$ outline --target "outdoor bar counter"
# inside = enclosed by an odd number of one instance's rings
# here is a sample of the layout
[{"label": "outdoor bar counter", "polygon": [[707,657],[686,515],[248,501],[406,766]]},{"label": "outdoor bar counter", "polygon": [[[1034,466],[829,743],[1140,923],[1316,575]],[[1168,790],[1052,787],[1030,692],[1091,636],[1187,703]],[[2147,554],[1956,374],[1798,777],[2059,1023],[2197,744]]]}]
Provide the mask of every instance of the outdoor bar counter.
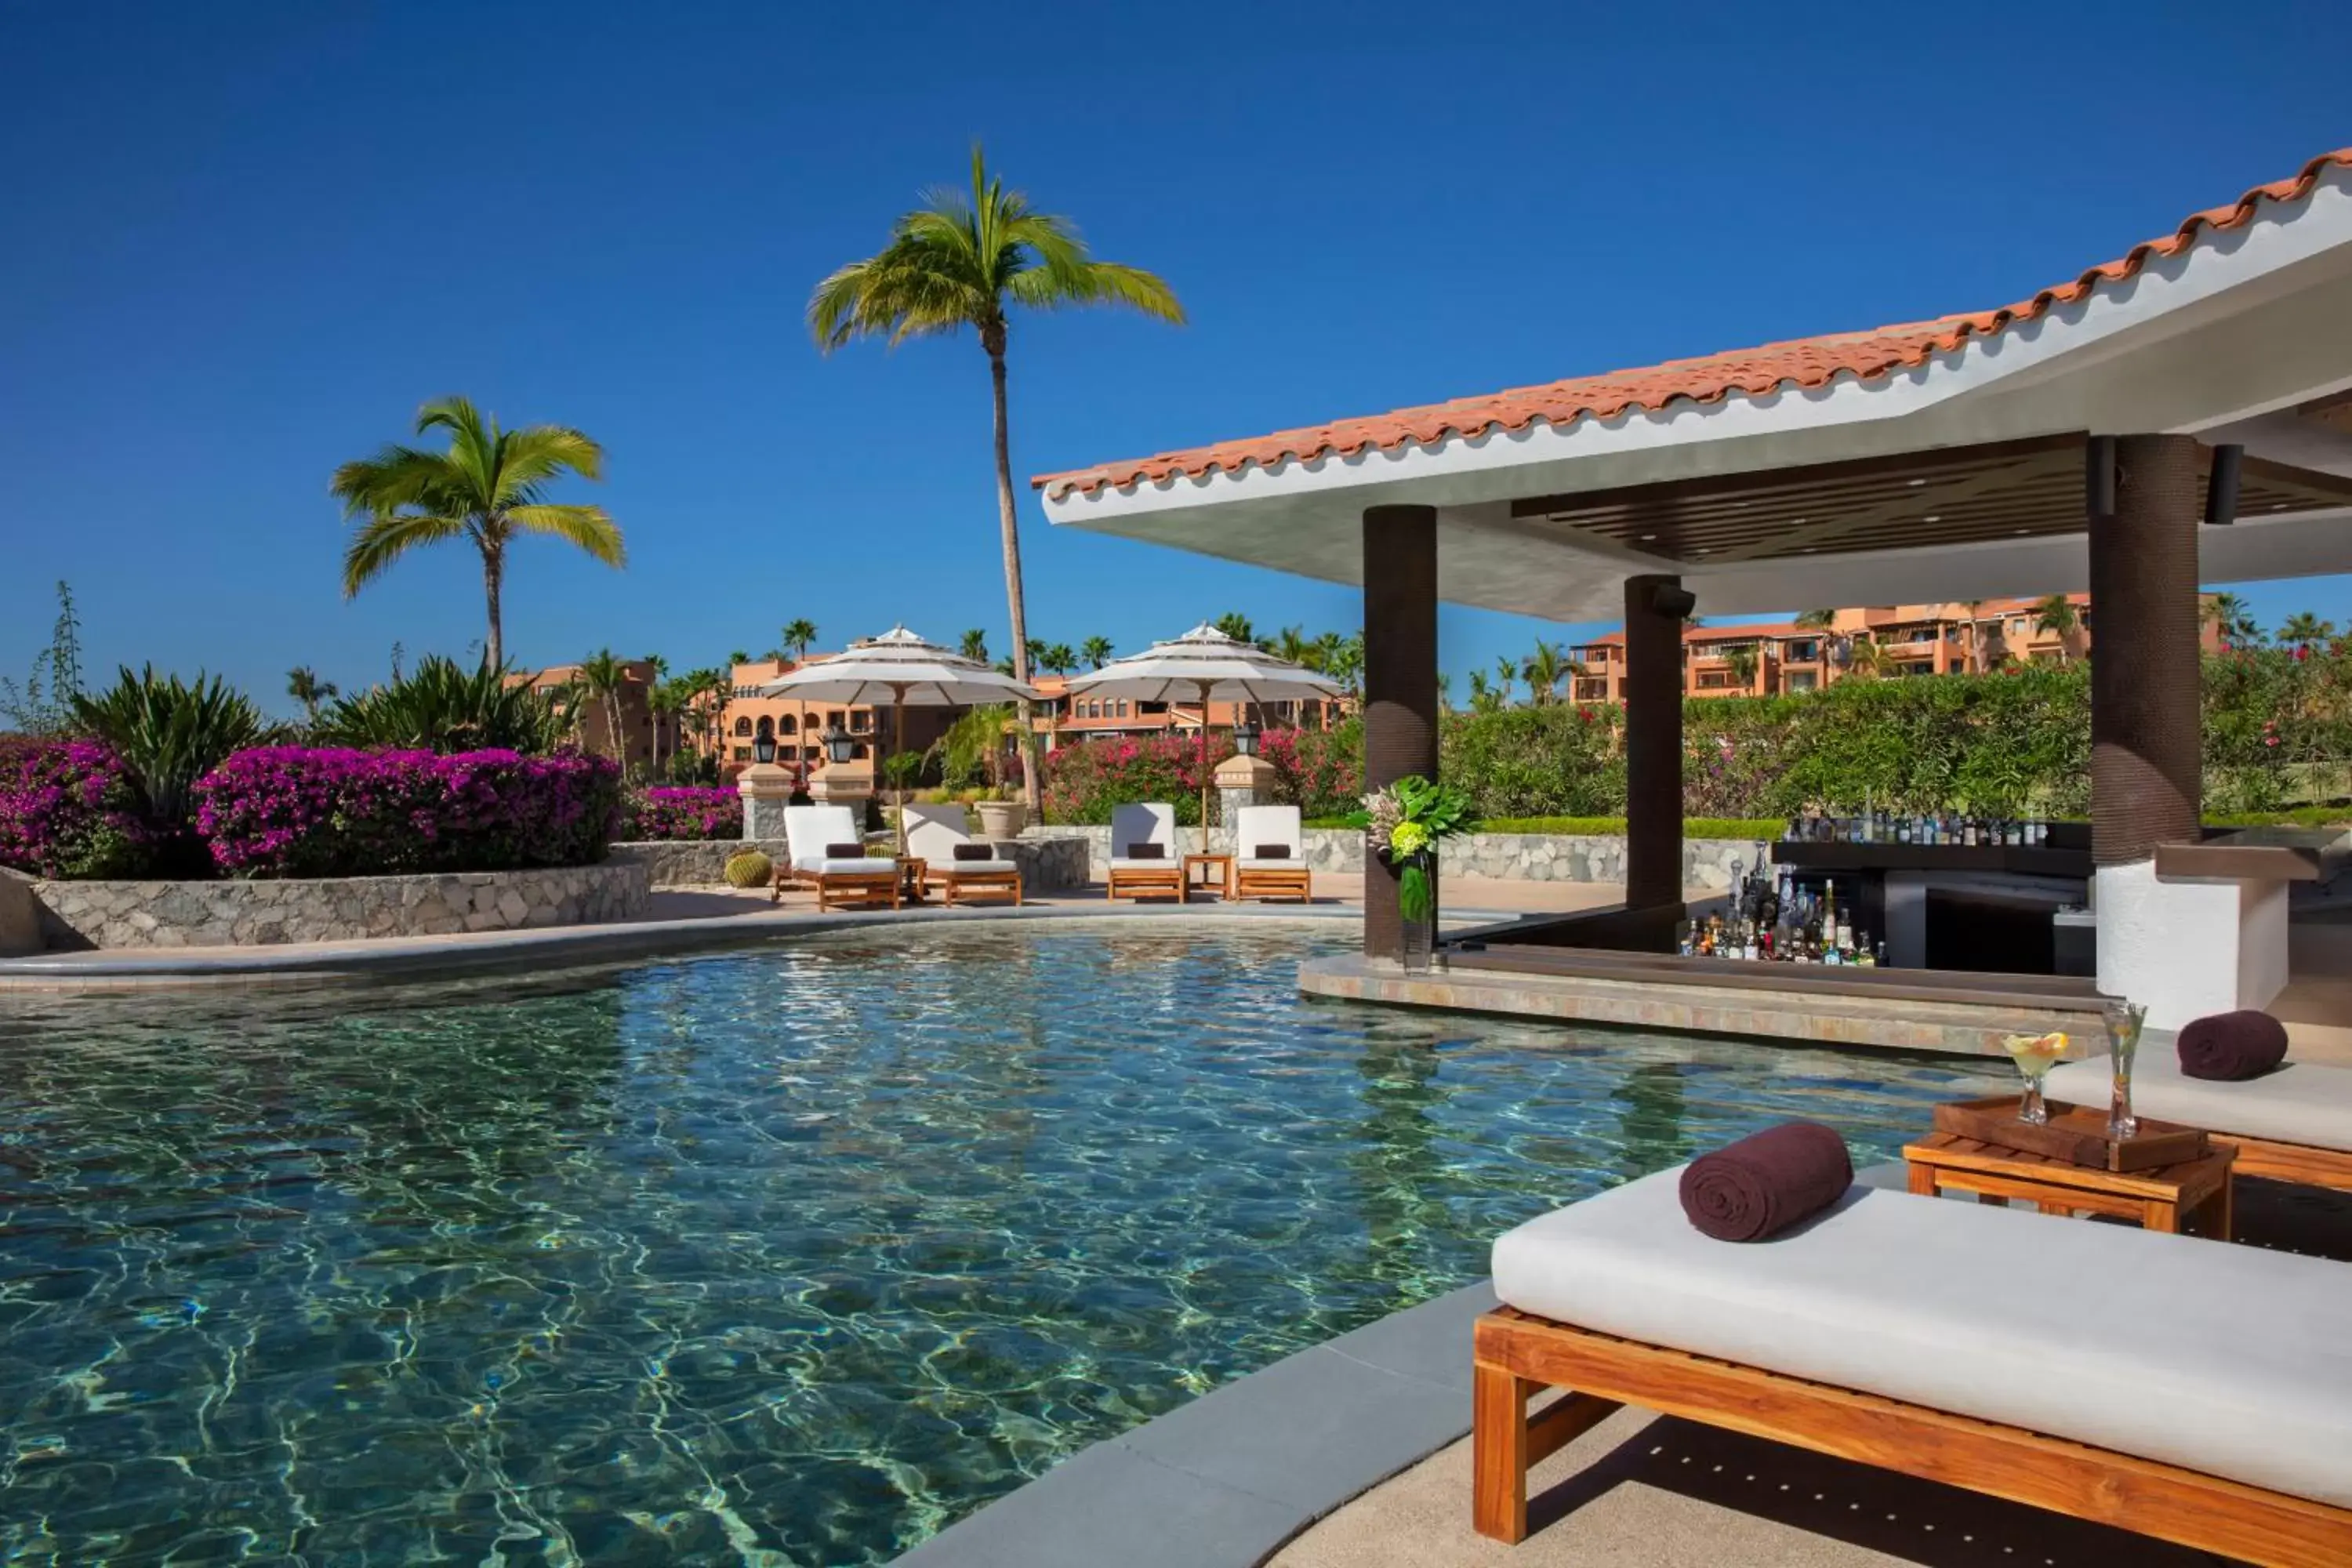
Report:
[{"label": "outdoor bar counter", "polygon": [[2038,845],[1977,845],[1783,840],[1772,846],[1772,860],[1806,885],[1830,884],[1864,929],[1883,934],[1890,967],[2031,974],[2092,974],[2095,960],[2090,918],[2076,913],[2085,905],[2093,867],[2087,823],[2049,824],[2047,842]]}]

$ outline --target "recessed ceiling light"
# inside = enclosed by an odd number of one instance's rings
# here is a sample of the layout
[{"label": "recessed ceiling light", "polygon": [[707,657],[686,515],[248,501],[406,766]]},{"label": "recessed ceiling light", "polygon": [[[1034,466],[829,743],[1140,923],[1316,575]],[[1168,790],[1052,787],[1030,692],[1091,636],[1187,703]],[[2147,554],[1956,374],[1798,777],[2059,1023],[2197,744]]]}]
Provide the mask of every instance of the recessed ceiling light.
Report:
[{"label": "recessed ceiling light", "polygon": [[2020,528],[2013,531],[2016,536],[2024,536],[2028,534],[2030,530],[2023,528]]},{"label": "recessed ceiling light", "polygon": [[1802,548],[1801,552],[1808,554],[1817,552],[1817,547],[1808,546]]},{"label": "recessed ceiling light", "polygon": [[2287,510],[2288,502],[2278,502],[2272,505],[2269,509],[2273,512]]},{"label": "recessed ceiling light", "polygon": [[1940,514],[1927,514],[1923,521],[1927,523],[1936,523],[1941,521]]},{"label": "recessed ceiling light", "polygon": [[1644,533],[1640,536],[1643,542],[1654,542],[1658,536],[1654,533]]},{"label": "recessed ceiling light", "polygon": [[1923,478],[1914,478],[1907,481],[1908,488],[1922,488],[1927,483],[1927,479]]},{"label": "recessed ceiling light", "polygon": [[1711,547],[1698,547],[1696,551],[1697,554],[1706,554],[1711,552]]}]

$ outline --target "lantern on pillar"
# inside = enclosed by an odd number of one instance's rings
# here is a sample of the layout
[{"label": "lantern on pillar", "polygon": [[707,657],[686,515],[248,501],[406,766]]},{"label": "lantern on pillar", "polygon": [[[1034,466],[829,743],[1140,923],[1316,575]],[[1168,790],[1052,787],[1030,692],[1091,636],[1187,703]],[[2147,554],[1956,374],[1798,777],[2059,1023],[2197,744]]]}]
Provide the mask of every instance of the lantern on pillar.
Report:
[{"label": "lantern on pillar", "polygon": [[752,749],[755,760],[759,764],[767,765],[774,762],[777,747],[776,741],[772,733],[763,732],[755,737]]},{"label": "lantern on pillar", "polygon": [[826,730],[823,738],[823,742],[828,761],[835,763],[846,763],[853,760],[855,746],[854,739],[842,729],[836,727]]},{"label": "lantern on pillar", "polygon": [[1233,740],[1236,752],[1244,757],[1256,755],[1260,747],[1261,731],[1256,724],[1245,717],[1233,729]]}]

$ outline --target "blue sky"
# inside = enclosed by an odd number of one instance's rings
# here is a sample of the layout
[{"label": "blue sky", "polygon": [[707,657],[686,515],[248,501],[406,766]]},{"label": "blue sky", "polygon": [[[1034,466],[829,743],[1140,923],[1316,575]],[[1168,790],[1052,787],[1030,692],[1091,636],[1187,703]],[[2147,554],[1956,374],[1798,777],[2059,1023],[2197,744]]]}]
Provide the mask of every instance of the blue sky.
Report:
[{"label": "blue sky", "polygon": [[[0,165],[9,169],[0,282],[0,672],[18,675],[47,639],[55,579],[76,588],[89,661],[220,670],[283,710],[284,670],[301,662],[348,686],[379,677],[392,646],[459,652],[482,634],[478,565],[460,549],[413,559],[350,604],[337,586],[342,526],[325,489],[334,465],[403,435],[420,401],[462,391],[510,423],[569,422],[606,444],[609,480],[588,488],[628,532],[625,574],[531,543],[509,563],[506,636],[515,657],[552,663],[603,646],[700,665],[807,616],[831,644],[901,621],[942,639],[977,624],[1003,642],[983,357],[970,339],[817,355],[801,322],[810,286],[835,265],[875,249],[920,186],[958,178],[972,139],[1045,206],[1077,217],[1099,254],[1160,270],[1192,311],[1189,328],[1088,313],[1022,323],[1012,348],[1018,475],[1696,353],[2010,302],[2352,138],[2340,89],[2280,69],[2352,47],[2352,6],[2284,4],[2011,6],[1526,7],[1476,14],[1392,7],[893,6],[254,3],[0,7]],[[1125,650],[1236,608],[1262,626],[1354,626],[1350,591],[1046,526],[1024,489],[1033,633],[1073,643],[1099,631]],[[1464,671],[1559,627],[1449,610],[1443,661]],[[2352,618],[2347,579],[2254,587],[2256,613]]]}]

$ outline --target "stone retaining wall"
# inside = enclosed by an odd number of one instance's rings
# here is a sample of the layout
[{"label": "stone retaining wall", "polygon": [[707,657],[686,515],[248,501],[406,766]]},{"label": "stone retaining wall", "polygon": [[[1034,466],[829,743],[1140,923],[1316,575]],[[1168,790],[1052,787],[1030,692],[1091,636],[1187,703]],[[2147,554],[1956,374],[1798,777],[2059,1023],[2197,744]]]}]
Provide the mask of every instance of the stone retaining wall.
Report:
[{"label": "stone retaining wall", "polygon": [[[1515,880],[1621,883],[1624,879],[1625,837],[1619,836],[1474,834],[1449,840],[1441,847],[1440,872]],[[1770,847],[1759,840],[1687,839],[1684,845],[1684,886],[1720,890],[1729,887],[1732,860],[1752,868]],[[1360,874],[1364,865],[1363,835],[1351,829],[1307,829],[1304,835],[1305,861],[1313,870]],[[1024,838],[1068,838],[1087,845],[1090,877],[1098,881],[1107,875],[1110,847],[1108,826],[1033,827]],[[1226,828],[1213,827],[1209,837],[1213,852],[1232,853],[1232,836]],[[1177,829],[1178,853],[1192,852],[1198,842],[1198,828]]]},{"label": "stone retaining wall", "polygon": [[481,931],[638,920],[648,912],[649,887],[646,867],[632,858],[580,868],[370,878],[195,881],[33,881],[48,948],[238,946]]}]

